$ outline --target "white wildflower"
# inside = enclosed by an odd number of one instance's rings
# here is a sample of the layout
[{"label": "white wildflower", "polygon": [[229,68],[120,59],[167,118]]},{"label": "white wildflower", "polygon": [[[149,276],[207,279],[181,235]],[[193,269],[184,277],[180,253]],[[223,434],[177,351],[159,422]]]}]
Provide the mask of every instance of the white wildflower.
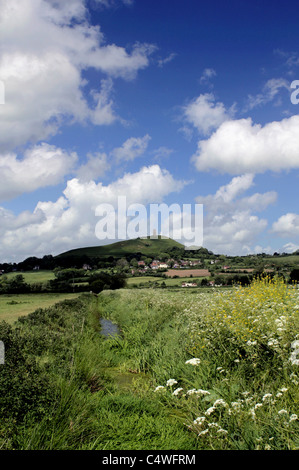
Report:
[{"label": "white wildflower", "polygon": [[199,362],[201,362],[199,358],[193,358],[191,359],[186,361],[185,364],[197,365],[201,363]]},{"label": "white wildflower", "polygon": [[199,436],[203,435],[209,432],[209,429],[208,428],[198,433],[198,437]]},{"label": "white wildflower", "polygon": [[166,386],[171,386],[178,383],[175,379],[170,379],[166,382]]},{"label": "white wildflower", "polygon": [[191,389],[186,392],[187,395],[191,395],[196,393],[196,389]]},{"label": "white wildflower", "polygon": [[206,410],[205,415],[208,416],[214,412],[216,408],[213,406],[207,409],[209,410]]},{"label": "white wildflower", "polygon": [[297,375],[294,373],[293,372],[290,376],[290,378],[293,384],[294,383],[296,385],[298,385],[299,383]]},{"label": "white wildflower", "polygon": [[166,388],[163,386],[157,386],[154,391],[156,392],[157,391],[163,390]]},{"label": "white wildflower", "polygon": [[299,358],[298,360],[297,355],[299,355],[299,349],[295,349],[292,353],[289,359],[293,366],[294,365],[299,365]]},{"label": "white wildflower", "polygon": [[278,411],[278,414],[281,415],[288,414],[288,411],[284,409],[280,409],[282,410]]},{"label": "white wildflower", "polygon": [[221,428],[217,430],[217,433],[226,434],[228,434],[228,431]]},{"label": "white wildflower", "polygon": [[267,400],[267,399],[272,397],[272,394],[270,393],[268,393],[264,395],[262,399],[263,401]]},{"label": "white wildflower", "polygon": [[252,346],[257,344],[257,341],[253,341],[249,340],[245,343],[249,346]]},{"label": "white wildflower", "polygon": [[289,422],[294,421],[298,419],[298,416],[296,414],[292,414],[290,417]]},{"label": "white wildflower", "polygon": [[205,420],[206,420],[206,417],[198,417],[192,422],[197,425],[202,425]]},{"label": "white wildflower", "polygon": [[242,402],[243,401],[238,401],[236,402],[232,402],[231,405],[232,409],[237,410],[235,411],[239,411],[241,410],[243,405]]},{"label": "white wildflower", "polygon": [[279,340],[274,339],[270,339],[267,344],[269,345],[267,346],[277,346],[279,344],[278,341]]},{"label": "white wildflower", "polygon": [[247,406],[248,405],[252,403],[254,399],[253,397],[247,397],[249,398],[245,398],[245,402]]},{"label": "white wildflower", "polygon": [[213,428],[219,428],[220,426],[219,427],[218,423],[211,422],[213,423],[208,423],[208,427]]},{"label": "white wildflower", "polygon": [[173,395],[177,395],[184,389],[180,387],[180,388],[175,389],[173,393],[171,394]]},{"label": "white wildflower", "polygon": [[209,392],[205,390],[199,389],[196,391],[196,395],[197,394],[201,396],[210,395],[210,392]]},{"label": "white wildflower", "polygon": [[213,406],[215,407],[216,406],[220,405],[226,407],[227,405],[227,404],[223,399],[219,399],[215,401]]},{"label": "white wildflower", "polygon": [[263,406],[263,404],[261,403],[257,403],[254,408],[255,409],[257,409]]}]

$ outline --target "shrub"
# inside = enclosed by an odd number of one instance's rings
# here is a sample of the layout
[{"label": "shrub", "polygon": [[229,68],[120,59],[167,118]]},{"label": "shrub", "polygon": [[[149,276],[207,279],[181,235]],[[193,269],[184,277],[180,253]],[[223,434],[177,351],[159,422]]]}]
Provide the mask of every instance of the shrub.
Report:
[{"label": "shrub", "polygon": [[14,419],[15,422],[19,422],[27,413],[33,413],[38,416],[44,413],[45,409],[49,404],[53,397],[54,391],[48,378],[43,374],[34,357],[26,353],[26,338],[20,334],[19,329],[14,329],[4,321],[0,325],[0,337],[5,346],[5,363],[0,366],[1,373],[0,376],[0,413],[2,420],[7,418]]}]

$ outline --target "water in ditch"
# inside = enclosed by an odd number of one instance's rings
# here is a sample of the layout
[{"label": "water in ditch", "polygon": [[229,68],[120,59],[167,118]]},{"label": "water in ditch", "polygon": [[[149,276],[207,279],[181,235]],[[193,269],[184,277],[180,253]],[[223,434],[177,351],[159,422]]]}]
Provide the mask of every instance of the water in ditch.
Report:
[{"label": "water in ditch", "polygon": [[109,337],[115,338],[119,336],[120,336],[120,331],[117,325],[112,322],[112,321],[107,319],[101,318],[100,321],[101,329],[100,334],[108,338]]}]

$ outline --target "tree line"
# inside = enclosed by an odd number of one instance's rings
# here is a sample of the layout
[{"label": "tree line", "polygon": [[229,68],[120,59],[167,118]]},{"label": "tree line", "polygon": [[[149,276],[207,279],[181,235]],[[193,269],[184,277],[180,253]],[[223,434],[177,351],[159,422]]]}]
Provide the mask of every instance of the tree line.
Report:
[{"label": "tree line", "polygon": [[88,274],[82,269],[68,269],[64,270],[57,270],[55,273],[55,279],[42,283],[30,283],[26,282],[24,276],[20,274],[10,278],[4,275],[1,279],[0,284],[0,294],[15,294],[38,293],[54,293],[87,292],[91,291],[97,294],[103,290],[112,289],[112,290],[125,287],[126,283],[125,277],[120,273],[108,274],[110,273],[98,272]]}]

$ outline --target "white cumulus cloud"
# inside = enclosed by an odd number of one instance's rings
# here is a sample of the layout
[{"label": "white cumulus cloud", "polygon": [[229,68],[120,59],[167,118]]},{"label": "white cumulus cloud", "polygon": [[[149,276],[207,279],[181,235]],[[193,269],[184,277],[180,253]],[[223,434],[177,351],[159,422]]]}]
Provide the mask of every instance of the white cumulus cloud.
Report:
[{"label": "white cumulus cloud", "polygon": [[78,158],[76,153],[69,153],[47,143],[43,143],[26,150],[23,157],[19,158],[15,153],[0,154],[0,171],[1,175],[0,200],[8,200],[24,193],[32,192],[39,188],[49,186],[55,185],[63,181],[64,176],[73,170],[77,162]]},{"label": "white cumulus cloud", "polygon": [[[88,120],[97,125],[111,124],[116,118],[111,95],[113,78],[120,77],[126,80],[132,80],[139,71],[149,65],[149,58],[156,46],[136,42],[129,50],[122,46],[107,43],[99,25],[91,25],[85,0],[60,1],[48,0],[0,0],[0,77],[5,87],[5,105],[0,107],[0,151],[8,151],[18,146],[43,140],[57,132],[61,124],[67,122],[82,122]],[[99,72],[99,89],[91,91],[95,106],[90,106],[86,78],[83,74],[89,69]]]},{"label": "white cumulus cloud", "polygon": [[147,148],[149,142],[151,138],[147,133],[144,137],[140,138],[132,137],[126,140],[121,147],[115,148],[110,154],[115,158],[118,163],[122,161],[131,161],[140,156],[143,155]]},{"label": "white cumulus cloud", "polygon": [[248,190],[254,186],[254,179],[252,174],[246,174],[233,178],[230,182],[222,186],[213,194],[205,196],[197,196],[196,203],[203,204],[204,212],[204,223],[203,228],[204,246],[216,253],[222,253],[234,255],[240,253],[246,254],[249,252],[253,253],[257,238],[268,226],[268,221],[264,218],[259,218],[256,213],[264,210],[276,201],[277,195],[274,191],[263,193],[254,193],[251,195],[244,195]]},{"label": "white cumulus cloud", "polygon": [[295,213],[288,213],[279,217],[278,220],[273,223],[272,227],[272,231],[278,235],[282,237],[299,237],[299,215]]},{"label": "white cumulus cloud", "polygon": [[187,123],[192,125],[201,133],[205,135],[216,129],[224,122],[231,119],[234,113],[234,106],[227,110],[222,102],[215,102],[215,98],[212,93],[200,94],[183,108],[183,114]]},{"label": "white cumulus cloud", "polygon": [[287,170],[299,168],[299,115],[294,115],[292,117],[278,121],[271,122],[263,126],[259,124],[254,124],[250,118],[237,120],[229,120],[221,124],[219,128],[212,134],[210,138],[198,141],[198,148],[192,159],[196,167],[200,171],[217,170],[223,173],[237,174],[248,173],[262,173],[268,170],[276,172],[282,170]]},{"label": "white cumulus cloud", "polygon": [[[55,254],[73,248],[101,244],[95,234],[95,229],[98,218],[95,214],[96,208],[103,203],[112,204],[117,210],[118,196],[126,196],[127,206],[136,203],[146,205],[152,203],[160,203],[170,193],[180,191],[184,186],[185,182],[176,180],[168,171],[163,169],[158,164],[141,168],[137,173],[127,173],[122,177],[106,185],[87,179],[74,178],[68,181],[62,195],[55,201],[39,201],[33,213],[27,211],[17,216],[1,207],[0,210],[1,222],[0,229],[1,243],[0,254],[1,260],[22,260],[29,256],[43,256],[47,254]],[[113,242],[117,240],[105,240],[105,243]]]}]

